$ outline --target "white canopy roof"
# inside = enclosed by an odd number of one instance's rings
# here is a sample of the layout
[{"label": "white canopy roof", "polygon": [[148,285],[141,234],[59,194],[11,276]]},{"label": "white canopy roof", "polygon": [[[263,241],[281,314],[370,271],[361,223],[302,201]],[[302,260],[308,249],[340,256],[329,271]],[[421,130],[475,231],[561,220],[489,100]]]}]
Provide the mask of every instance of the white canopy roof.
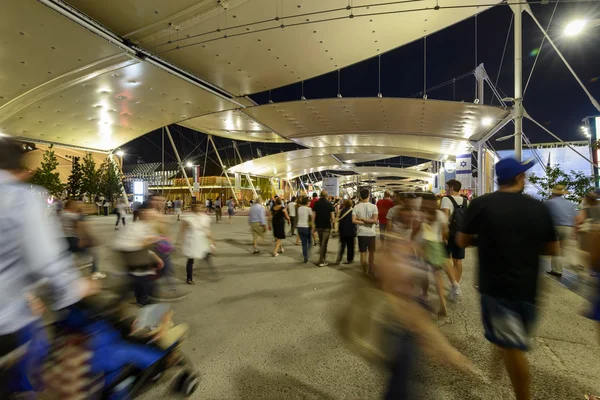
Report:
[{"label": "white canopy roof", "polygon": [[[422,38],[481,12],[501,2],[497,0],[429,0],[407,1],[347,0],[203,0],[152,1],[144,0],[66,0],[72,5],[119,34],[203,79],[237,96],[259,92],[308,79],[358,62]],[[439,10],[434,9],[439,2]]]},{"label": "white canopy roof", "polygon": [[[323,119],[313,118],[303,104],[286,104],[294,114],[303,119],[296,124],[284,120],[272,127],[267,121],[275,121],[268,108],[250,107],[246,118],[236,111],[229,114],[235,121],[238,116],[245,121],[233,131],[218,124],[220,117],[212,113],[236,109],[245,104],[238,96],[277,87],[313,77],[352,64],[410,42],[476,14],[499,2],[495,0],[443,0],[439,10],[434,10],[435,0],[382,4],[373,0],[354,0],[349,10],[347,0],[297,0],[293,3],[276,0],[154,0],[66,0],[72,5],[119,34],[125,37],[221,90],[221,94],[207,90],[129,54],[81,26],[35,0],[5,1],[2,11],[0,58],[0,132],[20,137],[103,150],[112,149],[161,126],[179,122],[191,127],[242,140],[286,141],[315,141],[304,133],[326,129],[325,135],[344,134],[338,126],[327,127],[323,120],[333,122],[342,105],[332,103],[322,110]],[[374,124],[362,119],[358,122],[371,129]],[[344,103],[352,112],[360,113],[350,104]],[[307,130],[294,132],[299,123]],[[199,122],[195,117],[212,114]],[[227,101],[229,94],[238,104]],[[396,122],[389,119],[392,129]]]}]

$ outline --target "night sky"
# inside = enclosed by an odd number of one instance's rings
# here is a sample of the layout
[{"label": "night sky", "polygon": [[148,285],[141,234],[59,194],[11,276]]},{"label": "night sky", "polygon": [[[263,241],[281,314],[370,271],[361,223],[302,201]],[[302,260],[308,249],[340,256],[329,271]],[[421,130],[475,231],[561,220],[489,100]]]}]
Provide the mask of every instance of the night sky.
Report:
[{"label": "night sky", "polygon": [[[477,60],[475,48],[475,17],[427,37],[427,87],[431,88],[446,82],[450,82],[441,88],[427,93],[429,99],[473,101],[475,97],[475,79],[471,75],[452,84],[452,80],[474,69],[477,64],[483,63],[492,80],[496,82],[512,13],[508,6],[497,6],[479,15],[477,19]],[[523,14],[523,57],[524,85],[527,80],[538,50],[540,54],[524,99],[524,106],[530,115],[564,140],[586,140],[579,128],[585,116],[600,115],[547,41],[540,49],[543,36],[529,15]],[[567,21],[579,18],[600,19],[600,0],[577,2],[562,0],[558,5],[549,30],[551,37],[594,97],[600,101],[600,27],[592,28],[576,38],[566,38],[561,33]],[[421,97],[423,89],[423,39],[381,55],[381,90],[384,97]],[[378,92],[378,56],[341,70],[341,94],[345,97],[376,97]],[[148,162],[161,160],[161,132],[153,132],[122,147],[127,153],[126,164],[139,157]],[[183,159],[195,157],[202,160],[206,145],[206,135],[181,127],[176,127],[172,133]],[[337,96],[337,71],[304,81],[304,94],[307,99],[328,98]],[[513,97],[513,36],[511,32],[497,83],[502,95]],[[260,149],[263,155],[300,148],[292,144],[241,143],[237,143],[244,159],[257,156],[256,149]],[[270,96],[274,102],[299,100],[301,96],[301,83],[272,90]],[[523,130],[533,143],[551,142],[555,140],[526,119]],[[532,4],[531,8],[543,26],[547,27],[556,3],[546,5]],[[218,146],[232,161],[234,157],[230,139],[215,138]],[[269,91],[250,96],[259,104],[266,104],[269,99]],[[167,139],[165,161],[175,161]],[[512,147],[512,141],[491,143],[497,148]],[[497,137],[512,133],[513,127],[510,123]],[[485,103],[490,105],[493,100],[492,93],[487,89]],[[209,152],[209,157],[216,161],[216,154]],[[199,151],[193,149],[199,144]]]}]

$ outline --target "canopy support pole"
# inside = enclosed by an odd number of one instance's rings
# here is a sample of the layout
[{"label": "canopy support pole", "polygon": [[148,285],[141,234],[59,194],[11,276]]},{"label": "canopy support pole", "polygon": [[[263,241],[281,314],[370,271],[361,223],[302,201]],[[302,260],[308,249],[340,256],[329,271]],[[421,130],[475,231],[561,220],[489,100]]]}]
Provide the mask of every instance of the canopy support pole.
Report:
[{"label": "canopy support pole", "polygon": [[[244,174],[249,184],[250,185],[254,195],[254,198],[258,198],[258,194],[253,183],[251,178],[249,174]],[[243,158],[242,158],[237,145],[235,141],[233,141],[233,147],[235,152],[236,153],[240,160],[240,164],[244,162]]]},{"label": "canopy support pole", "polygon": [[522,59],[522,24],[523,8],[520,0],[514,0],[509,3],[514,15],[514,97],[515,129],[514,143],[515,149],[515,157],[518,161],[522,161],[522,128],[524,112],[523,104]]},{"label": "canopy support pole", "polygon": [[482,196],[482,195],[486,194],[485,185],[485,159],[483,142],[479,141],[477,145],[477,152],[478,154],[477,159],[478,169],[477,180],[478,196]]},{"label": "canopy support pole", "polygon": [[215,143],[214,142],[212,135],[208,135],[208,139],[211,143],[214,149],[220,164],[228,182],[230,188],[233,194],[233,198],[237,201],[237,197],[234,186],[232,184],[229,176],[223,163]]},{"label": "canopy support pole", "polygon": [[[171,144],[177,159],[178,163],[179,166],[182,172],[189,190],[190,194],[192,198],[194,197],[193,190],[188,178],[187,174],[185,170],[185,167],[182,162],[179,154],[169,129],[168,126],[164,126],[169,140]],[[164,147],[163,149],[163,155],[164,153]]]}]

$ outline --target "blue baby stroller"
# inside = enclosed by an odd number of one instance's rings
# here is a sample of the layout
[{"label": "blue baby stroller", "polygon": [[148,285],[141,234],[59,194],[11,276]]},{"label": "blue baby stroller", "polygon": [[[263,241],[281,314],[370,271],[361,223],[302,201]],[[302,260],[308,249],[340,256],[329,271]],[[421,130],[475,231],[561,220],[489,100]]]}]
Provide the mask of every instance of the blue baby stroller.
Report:
[{"label": "blue baby stroller", "polygon": [[[184,339],[184,335],[176,333],[175,337],[157,339],[151,334],[164,320],[170,309],[164,305],[143,307],[137,316],[125,318],[115,316],[116,310],[98,311],[97,307],[73,307],[65,311],[58,322],[54,324],[55,336],[48,359],[44,366],[43,379],[45,390],[53,394],[58,394],[61,399],[75,399],[79,398],[117,400],[134,398],[147,385],[158,381],[168,368],[176,365],[184,368],[175,381],[175,390],[187,396],[191,395],[198,387],[199,377],[191,368],[191,363],[177,350]],[[132,335],[132,326],[137,334]]]}]

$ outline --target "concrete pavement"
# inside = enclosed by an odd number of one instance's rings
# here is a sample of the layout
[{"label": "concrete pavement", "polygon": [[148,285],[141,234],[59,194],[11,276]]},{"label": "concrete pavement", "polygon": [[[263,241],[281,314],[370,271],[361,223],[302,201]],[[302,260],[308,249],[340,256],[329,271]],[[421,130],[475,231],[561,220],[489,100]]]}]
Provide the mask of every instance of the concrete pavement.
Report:
[{"label": "concrete pavement", "polygon": [[[207,268],[197,261],[195,272],[196,286],[178,285],[181,289],[191,290],[191,294],[183,300],[172,303],[176,321],[190,324],[189,338],[184,347],[186,353],[194,362],[202,378],[199,390],[190,398],[227,399],[380,399],[388,378],[385,370],[362,359],[349,350],[333,328],[334,315],[349,297],[348,287],[359,266],[318,268],[312,263],[302,264],[301,247],[293,245],[294,239],[285,239],[285,253],[276,258],[271,257],[272,240],[268,232],[259,255],[251,255],[251,240],[246,217],[236,216],[230,226],[226,221],[212,225],[218,249],[213,261],[219,274],[217,280],[211,280]],[[600,393],[600,349],[594,324],[579,314],[587,305],[587,301],[549,277],[543,275],[540,319],[529,355],[533,378],[534,399],[582,399],[584,393]],[[450,316],[437,324],[448,339],[485,371],[493,371],[491,346],[483,337],[475,278],[476,254],[470,250],[467,256],[462,284],[463,298],[456,304],[449,303]],[[493,375],[490,385],[481,384],[433,360],[424,360],[415,380],[421,399],[513,399],[509,380],[500,365],[500,375]],[[103,245],[99,250],[101,271],[108,272],[117,269],[117,261],[107,245],[114,239],[114,217],[98,217],[91,221]],[[144,393],[142,399],[172,398],[168,375],[161,382]],[[177,277],[185,279],[185,260],[176,254],[174,259]],[[329,260],[334,261],[338,240],[332,239],[329,244]],[[318,248],[312,251],[311,261],[317,262]],[[432,284],[430,298],[435,302],[436,295]],[[173,233],[178,228],[173,216]]]}]

